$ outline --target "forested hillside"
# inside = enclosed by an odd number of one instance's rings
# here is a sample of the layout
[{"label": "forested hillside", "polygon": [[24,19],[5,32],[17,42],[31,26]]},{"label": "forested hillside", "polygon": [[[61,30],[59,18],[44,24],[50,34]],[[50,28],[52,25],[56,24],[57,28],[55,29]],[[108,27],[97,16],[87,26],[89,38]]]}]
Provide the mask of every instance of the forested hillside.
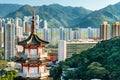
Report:
[{"label": "forested hillside", "polygon": [[63,69],[72,68],[77,68],[77,70],[73,71],[69,71],[67,72],[67,76],[65,77],[66,79],[71,78],[77,78],[85,80],[89,80],[94,78],[98,78],[104,80],[120,80],[120,66],[119,68],[120,64],[120,37],[117,37],[113,38],[109,40],[99,42],[95,47],[86,51],[84,51],[79,54],[75,54],[70,58],[69,58],[64,61],[60,62],[58,67],[55,67],[51,69],[51,76],[53,76],[55,80],[55,78],[58,79],[59,79],[59,78],[61,74]]}]

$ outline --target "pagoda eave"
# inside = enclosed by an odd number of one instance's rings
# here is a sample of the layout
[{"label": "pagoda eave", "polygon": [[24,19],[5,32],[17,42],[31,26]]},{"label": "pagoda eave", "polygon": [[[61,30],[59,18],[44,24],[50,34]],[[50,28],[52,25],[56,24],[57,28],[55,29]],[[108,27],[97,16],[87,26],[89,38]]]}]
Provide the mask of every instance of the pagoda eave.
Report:
[{"label": "pagoda eave", "polygon": [[[49,44],[21,44],[21,46],[26,47],[34,46],[41,47],[46,47],[44,46]],[[18,45],[20,45],[19,43]]]},{"label": "pagoda eave", "polygon": [[41,63],[40,64],[28,63],[22,63],[21,62],[22,66],[26,67],[30,66],[28,67],[36,67],[44,65],[46,65]]}]

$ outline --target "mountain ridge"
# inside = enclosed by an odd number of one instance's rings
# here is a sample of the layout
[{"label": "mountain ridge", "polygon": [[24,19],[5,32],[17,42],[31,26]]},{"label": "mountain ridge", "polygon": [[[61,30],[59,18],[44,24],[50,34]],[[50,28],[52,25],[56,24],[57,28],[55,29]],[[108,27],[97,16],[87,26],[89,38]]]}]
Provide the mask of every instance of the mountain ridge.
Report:
[{"label": "mountain ridge", "polygon": [[109,5],[106,7],[99,10],[94,11],[86,16],[86,17],[83,18],[81,22],[78,22],[80,23],[74,26],[81,27],[79,26],[85,27],[90,26],[95,27],[99,27],[99,26],[103,21],[107,21],[111,26],[115,21],[120,21],[120,11],[119,6],[120,8],[120,2],[118,3],[113,5]]},{"label": "mountain ridge", "polygon": [[0,13],[0,17],[3,17],[10,13],[15,11],[21,7],[23,5],[15,4],[0,4],[0,10],[1,8]]},{"label": "mountain ridge", "polygon": [[[39,6],[35,6],[25,5],[18,9],[18,10],[7,15],[4,17],[14,17],[12,18],[18,17],[22,18],[24,16],[29,16],[31,15],[31,11],[32,11],[34,10],[36,14],[37,15],[41,16],[39,17],[48,21],[48,27],[59,27],[64,26],[64,27],[72,25],[74,25],[79,22],[79,21],[81,19],[91,12],[91,11],[81,7],[69,7],[69,6],[67,7],[56,4],[52,4],[54,5],[47,5]],[[78,20],[75,19],[79,19],[79,20]],[[76,21],[75,21],[73,20],[77,20]]]},{"label": "mountain ridge", "polygon": [[[92,11],[84,8],[82,7],[78,7],[64,6],[57,4],[46,5],[38,6],[22,5],[19,6],[19,10],[18,8],[14,10],[9,13],[7,12],[5,17],[14,17],[12,18],[18,17],[22,18],[24,16],[29,16],[33,15],[30,13],[34,10],[36,14],[40,16],[40,19],[44,19],[48,21],[48,27],[70,27],[74,28],[79,27],[85,28],[86,27],[99,27],[99,26],[103,21],[107,21],[111,25],[116,21],[120,21],[120,11],[119,6],[120,8],[120,2],[118,3],[113,5],[109,5],[99,10]],[[1,16],[1,12],[0,14]]]}]

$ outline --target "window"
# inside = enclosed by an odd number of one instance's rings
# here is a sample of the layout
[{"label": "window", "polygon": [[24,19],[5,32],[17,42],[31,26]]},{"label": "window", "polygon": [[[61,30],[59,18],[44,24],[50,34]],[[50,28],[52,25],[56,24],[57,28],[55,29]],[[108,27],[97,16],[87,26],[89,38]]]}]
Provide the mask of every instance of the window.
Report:
[{"label": "window", "polygon": [[37,49],[31,49],[30,52],[31,57],[32,56],[37,55]]},{"label": "window", "polygon": [[38,72],[38,71],[37,67],[33,67],[35,68],[30,68],[30,74],[37,74]]},{"label": "window", "polygon": [[28,49],[25,49],[25,53],[27,56],[29,52]]}]

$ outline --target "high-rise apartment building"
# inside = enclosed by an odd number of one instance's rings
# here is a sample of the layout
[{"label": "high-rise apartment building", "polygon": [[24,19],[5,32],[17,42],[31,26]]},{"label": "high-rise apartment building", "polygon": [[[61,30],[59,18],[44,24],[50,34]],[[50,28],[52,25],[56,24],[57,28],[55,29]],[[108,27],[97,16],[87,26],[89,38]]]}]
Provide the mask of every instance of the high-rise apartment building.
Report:
[{"label": "high-rise apartment building", "polygon": [[4,27],[0,27],[0,47],[4,47]]},{"label": "high-rise apartment building", "polygon": [[30,26],[29,25],[29,18],[26,16],[24,16],[23,25],[23,32],[28,33],[29,31],[28,30]]},{"label": "high-rise apartment building", "polygon": [[2,20],[0,18],[0,29],[2,26]]},{"label": "high-rise apartment building", "polygon": [[45,20],[40,20],[40,28],[48,29],[47,28],[47,21]]},{"label": "high-rise apartment building", "polygon": [[16,18],[15,21],[15,35],[18,37],[22,37],[23,35],[23,30],[22,23],[22,19],[18,18]]},{"label": "high-rise apartment building", "polygon": [[87,28],[79,28],[78,31],[78,39],[88,39],[95,38],[99,38],[99,28],[95,28],[89,27]]},{"label": "high-rise apartment building", "polygon": [[64,40],[64,27],[60,27],[60,40]]},{"label": "high-rise apartment building", "polygon": [[[64,28],[64,32],[63,36],[64,38],[63,39],[67,41],[73,40],[74,36],[74,34],[72,30],[72,28]],[[60,35],[61,35],[61,34],[60,33]]]},{"label": "high-rise apartment building", "polygon": [[120,36],[120,23],[119,22],[115,22],[112,26],[112,37],[119,36]]},{"label": "high-rise apartment building", "polygon": [[100,39],[105,40],[111,39],[110,38],[110,25],[106,22],[102,22],[104,23],[100,25]]},{"label": "high-rise apartment building", "polygon": [[5,32],[5,36],[4,39],[5,37],[4,41],[5,55],[5,60],[9,60],[15,56],[15,27],[14,23],[10,22],[5,25],[4,34]]},{"label": "high-rise apartment building", "polygon": [[61,61],[66,59],[66,41],[62,40],[60,40],[58,46],[58,61]]},{"label": "high-rise apartment building", "polygon": [[51,28],[50,31],[51,29],[50,33],[51,31],[52,41],[51,39],[51,44],[56,45],[60,39],[60,34],[59,30],[60,32],[59,28]]},{"label": "high-rise apartment building", "polygon": [[18,27],[22,27],[22,20],[23,19],[16,17],[15,22],[15,26]]},{"label": "high-rise apartment building", "polygon": [[36,28],[38,29],[40,25],[40,20],[39,15],[34,16],[36,17]]}]

